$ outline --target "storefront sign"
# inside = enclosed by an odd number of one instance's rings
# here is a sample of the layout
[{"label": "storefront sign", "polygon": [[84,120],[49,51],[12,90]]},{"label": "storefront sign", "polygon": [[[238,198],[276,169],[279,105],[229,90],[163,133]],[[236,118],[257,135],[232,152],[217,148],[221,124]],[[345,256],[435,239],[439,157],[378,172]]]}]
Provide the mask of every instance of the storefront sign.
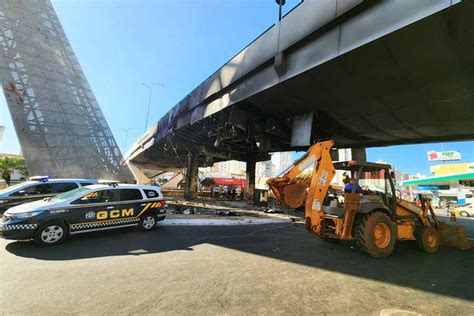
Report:
[{"label": "storefront sign", "polygon": [[458,151],[444,151],[440,152],[434,151],[430,151],[428,152],[427,153],[429,162],[430,161],[448,161],[461,160],[461,153]]},{"label": "storefront sign", "polygon": [[449,185],[418,185],[418,190],[421,191],[433,191],[444,190],[448,190],[450,189]]}]

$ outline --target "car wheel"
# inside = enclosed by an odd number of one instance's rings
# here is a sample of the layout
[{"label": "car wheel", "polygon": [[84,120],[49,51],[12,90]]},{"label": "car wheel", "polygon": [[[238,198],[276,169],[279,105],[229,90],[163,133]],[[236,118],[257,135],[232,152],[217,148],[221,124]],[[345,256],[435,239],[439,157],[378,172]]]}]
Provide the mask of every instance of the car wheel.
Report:
[{"label": "car wheel", "polygon": [[462,211],[461,210],[460,215],[464,217],[469,217],[469,213],[466,211]]},{"label": "car wheel", "polygon": [[69,230],[65,224],[60,222],[49,222],[42,225],[36,230],[35,234],[34,239],[36,243],[42,246],[51,246],[56,245],[62,242],[66,239],[69,234]]},{"label": "car wheel", "polygon": [[143,231],[148,231],[152,230],[156,228],[157,220],[156,216],[153,214],[148,214],[144,216],[143,216],[141,220],[139,225],[140,229],[145,230]]}]

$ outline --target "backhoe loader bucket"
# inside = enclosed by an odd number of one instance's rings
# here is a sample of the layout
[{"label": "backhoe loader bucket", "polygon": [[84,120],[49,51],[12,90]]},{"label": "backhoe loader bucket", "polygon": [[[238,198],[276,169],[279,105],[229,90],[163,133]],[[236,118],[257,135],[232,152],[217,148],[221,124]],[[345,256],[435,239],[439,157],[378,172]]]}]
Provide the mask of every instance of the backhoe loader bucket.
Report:
[{"label": "backhoe loader bucket", "polygon": [[465,232],[464,227],[455,226],[446,224],[440,223],[438,228],[438,232],[440,241],[440,245],[448,246],[462,250],[468,250],[472,248],[466,236]]},{"label": "backhoe loader bucket", "polygon": [[273,178],[275,179],[270,179],[267,183],[273,192],[277,200],[282,207],[295,208],[303,207],[307,196],[307,190],[310,183],[310,179],[296,179],[289,181],[285,181],[286,179]]},{"label": "backhoe loader bucket", "polygon": [[287,207],[294,208],[299,208],[303,206],[305,202],[307,195],[307,187],[309,186],[306,181],[296,181],[292,184],[284,187],[282,196],[284,197],[282,205]]}]

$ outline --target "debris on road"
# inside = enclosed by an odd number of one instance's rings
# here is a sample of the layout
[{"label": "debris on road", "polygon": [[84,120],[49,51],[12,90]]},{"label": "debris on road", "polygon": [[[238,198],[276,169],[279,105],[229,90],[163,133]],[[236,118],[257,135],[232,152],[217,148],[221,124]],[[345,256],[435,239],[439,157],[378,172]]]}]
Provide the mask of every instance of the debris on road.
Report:
[{"label": "debris on road", "polygon": [[244,214],[240,212],[228,211],[219,211],[215,213],[217,214],[215,215],[224,216],[241,216]]},{"label": "debris on road", "polygon": [[277,214],[281,214],[284,213],[283,210],[275,208],[268,208],[270,209],[265,209],[264,212],[265,213]]}]

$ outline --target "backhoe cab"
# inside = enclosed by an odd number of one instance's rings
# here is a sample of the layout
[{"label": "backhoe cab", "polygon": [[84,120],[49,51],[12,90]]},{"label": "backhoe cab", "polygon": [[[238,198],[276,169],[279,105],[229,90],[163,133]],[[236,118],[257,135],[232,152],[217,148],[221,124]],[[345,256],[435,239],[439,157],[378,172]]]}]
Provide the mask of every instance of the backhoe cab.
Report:
[{"label": "backhoe cab", "polygon": [[[377,258],[387,257],[392,253],[396,240],[415,240],[424,251],[432,253],[437,250],[440,242],[461,249],[469,249],[470,245],[462,228],[440,224],[427,199],[423,199],[423,204],[421,208],[415,204],[397,199],[391,166],[386,164],[353,161],[333,162],[330,155],[333,141],[324,141],[313,145],[303,157],[281,175],[267,182],[281,206],[298,208],[304,205],[306,229],[327,241],[348,240],[354,239],[358,248],[365,254]],[[351,185],[344,187],[330,186],[337,170],[342,170],[349,176]],[[300,177],[309,166],[314,166],[310,177]],[[431,213],[431,221],[427,214]]]}]

